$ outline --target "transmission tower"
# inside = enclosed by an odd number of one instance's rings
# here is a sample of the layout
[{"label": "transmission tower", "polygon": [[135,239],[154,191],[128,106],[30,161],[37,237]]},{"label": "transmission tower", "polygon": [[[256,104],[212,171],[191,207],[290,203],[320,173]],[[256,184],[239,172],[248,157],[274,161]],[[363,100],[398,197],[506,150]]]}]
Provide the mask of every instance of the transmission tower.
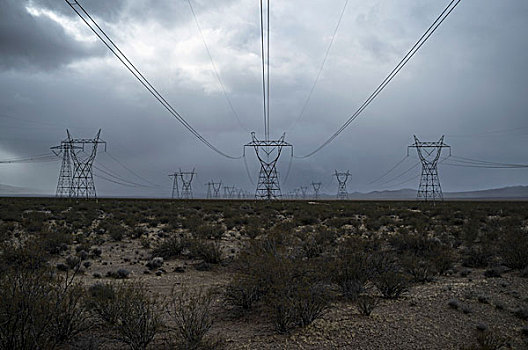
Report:
[{"label": "transmission tower", "polygon": [[258,140],[256,137],[254,132],[252,132],[252,141],[244,146],[244,156],[246,147],[253,147],[261,166],[259,176],[255,197],[257,199],[264,199],[268,200],[279,199],[281,195],[278,172],[277,173],[276,165],[284,147],[291,147],[292,157],[293,155],[293,146],[290,144],[284,141],[285,135],[284,133],[279,140]]},{"label": "transmission tower", "polygon": [[[67,129],[67,139],[61,142],[60,146],[51,147],[54,153],[58,155],[62,152],[63,158],[57,188],[57,196],[64,197],[68,191],[68,197],[79,198],[97,198],[93,175],[92,167],[100,144],[104,144],[106,152],[106,142],[100,139],[101,128],[98,132],[94,139],[73,139]],[[92,149],[88,152],[85,150],[88,146]]]},{"label": "transmission tower", "polygon": [[408,147],[408,154],[409,152],[409,148],[416,148],[420,160],[422,164],[422,169],[420,182],[417,197],[418,200],[431,201],[443,200],[443,195],[440,184],[437,167],[441,154],[443,148],[448,148],[451,156],[451,150],[450,146],[444,143],[444,136],[442,136],[438,142],[420,142],[417,137],[413,136],[415,141],[416,142]]},{"label": "transmission tower", "polygon": [[173,177],[172,195],[171,196],[172,199],[179,198],[180,198],[180,195],[178,181],[179,173],[175,172],[174,174],[170,174],[169,177]]},{"label": "transmission tower", "polygon": [[224,198],[229,199],[233,199],[236,197],[237,191],[236,187],[234,186],[225,186],[223,187],[224,191]]},{"label": "transmission tower", "polygon": [[220,197],[220,191],[222,183],[220,182],[214,182],[212,181],[207,183],[208,188],[207,193],[207,199],[219,199]]},{"label": "transmission tower", "polygon": [[220,191],[222,184],[221,182],[217,182],[217,183],[212,182],[213,196],[213,198],[218,199],[220,198]]},{"label": "transmission tower", "polygon": [[338,182],[338,188],[337,199],[343,200],[344,199],[348,199],[348,193],[346,187],[346,183],[348,179],[350,176],[348,169],[346,173],[342,172],[338,173],[336,169],[334,175],[335,175]]},{"label": "transmission tower", "polygon": [[306,186],[302,186],[301,185],[300,190],[302,194],[302,198],[305,199],[306,199],[306,196],[308,187]]},{"label": "transmission tower", "polygon": [[182,183],[181,198],[186,199],[191,199],[193,198],[192,187],[192,181],[193,179],[196,174],[194,169],[190,172],[182,172],[180,168],[178,175],[179,176]]},{"label": "transmission tower", "polygon": [[67,139],[62,141],[60,145],[58,146],[51,147],[52,152],[57,156],[60,156],[62,153],[62,161],[56,192],[56,197],[70,197],[72,194],[72,154],[75,149],[80,149],[80,147],[73,145],[70,135],[67,129]]},{"label": "transmission tower", "polygon": [[314,190],[314,199],[319,199],[319,193],[321,185],[321,182],[312,182],[312,186]]}]

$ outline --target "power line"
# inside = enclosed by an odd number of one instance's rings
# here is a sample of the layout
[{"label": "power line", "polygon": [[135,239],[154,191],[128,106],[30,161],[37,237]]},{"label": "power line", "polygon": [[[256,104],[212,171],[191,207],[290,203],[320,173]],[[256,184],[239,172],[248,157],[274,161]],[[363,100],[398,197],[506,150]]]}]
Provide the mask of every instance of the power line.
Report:
[{"label": "power line", "polygon": [[246,172],[246,173],[251,184],[253,186],[255,185],[254,181],[252,179],[247,162],[247,159],[244,151],[243,158],[245,168]]},{"label": "power line", "polygon": [[57,160],[55,156],[51,154],[41,154],[39,155],[30,156],[23,158],[13,158],[4,160],[0,160],[0,164],[10,164],[21,163],[42,162],[50,162],[55,161]]},{"label": "power line", "polygon": [[264,122],[265,136],[266,140],[268,139],[267,118],[267,105],[266,100],[267,102],[266,83],[265,62],[264,39],[264,21],[263,4],[263,0],[260,0],[260,13],[261,47],[261,52],[262,74],[263,96],[263,104]]},{"label": "power line", "polygon": [[[212,150],[227,158],[234,159],[240,159],[240,157],[235,157],[227,154],[218,149],[207,140],[192,127],[153,86],[144,76],[132,63],[127,57],[88,13],[77,0],[73,0],[74,4],[67,0],[65,1],[81,19],[103,43],[121,62],[134,76],[158,101],[163,107],[189,131],[204,144]],[[77,5],[95,27],[91,25],[85,17],[76,9],[74,5]]]},{"label": "power line", "polygon": [[438,28],[462,0],[452,0],[433,23],[414,45],[399,63],[367,99],[348,119],[339,129],[317,148],[313,151],[304,156],[297,158],[307,158],[313,155],[329,144],[347,128],[370,104],[381,92],[399,72],[418,51],[429,38]]},{"label": "power line", "polygon": [[294,156],[290,155],[290,159],[289,164],[287,170],[287,172],[284,180],[284,184],[286,184],[288,180],[291,170],[293,161],[293,157]]},{"label": "power line", "polygon": [[468,158],[456,156],[452,156],[452,160],[459,163],[463,163],[473,165],[477,165],[484,166],[488,165],[493,166],[501,166],[506,167],[519,168],[528,167],[528,164],[519,164],[505,163],[493,162]]},{"label": "power line", "polygon": [[239,126],[246,131],[249,132],[248,128],[245,128],[228,95],[223,82],[221,78],[211,53],[202,30],[191,2],[191,0],[187,0],[188,3],[195,22],[198,30],[201,36],[202,41],[209,57],[212,67],[212,68],[219,83],[223,92],[223,94],[230,108],[238,122]]},{"label": "power line", "polygon": [[349,0],[345,0],[345,2],[340,14],[337,24],[335,28],[329,44],[325,53],[324,57],[310,91],[302,107],[300,114],[294,122],[289,129],[291,130],[303,117],[306,109],[315,89],[316,86],[320,78],[321,74],[323,70],[336,36],[340,26],[348,4]]},{"label": "power line", "polygon": [[408,158],[409,156],[407,155],[399,161],[391,168],[386,172],[384,174],[368,183],[368,184],[372,184],[378,182],[389,174],[394,170]]},{"label": "power line", "polygon": [[269,0],[267,0],[267,136],[266,140],[269,140],[270,124],[270,7]]},{"label": "power line", "polygon": [[103,176],[94,172],[93,175],[98,178],[100,178],[106,181],[117,184],[128,187],[139,187],[137,186],[128,184],[113,180]]},{"label": "power line", "polygon": [[100,163],[98,163],[98,165],[103,168],[100,168],[95,165],[93,165],[94,168],[103,173],[119,181],[133,185],[139,187],[152,187],[154,186],[150,186],[142,184],[141,184],[131,181],[128,180],[113,173],[106,167]]},{"label": "power line", "polygon": [[379,185],[384,185],[393,182],[398,179],[402,177],[420,165],[420,162],[418,162],[403,172],[398,175],[397,175],[389,180],[383,182]]},{"label": "power line", "polygon": [[123,163],[113,156],[108,152],[104,153],[106,154],[113,160],[117,163],[123,168],[133,175],[137,178],[153,186],[158,187],[163,187],[159,185],[158,185],[139,175]]},{"label": "power line", "polygon": [[403,185],[408,183],[420,177],[421,175],[422,174],[418,174],[409,179],[399,183],[391,185],[391,187],[395,187]]}]

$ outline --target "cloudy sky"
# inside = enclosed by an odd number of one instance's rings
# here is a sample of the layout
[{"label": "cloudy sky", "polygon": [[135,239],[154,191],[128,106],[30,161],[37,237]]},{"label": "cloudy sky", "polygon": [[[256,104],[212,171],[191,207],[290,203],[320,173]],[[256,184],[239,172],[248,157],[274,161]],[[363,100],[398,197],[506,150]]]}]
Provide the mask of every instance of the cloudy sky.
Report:
[{"label": "cloudy sky", "polygon": [[[445,134],[445,143],[451,145],[453,156],[503,163],[528,164],[528,125],[528,2],[524,0],[463,0],[446,21],[364,113],[329,145],[308,159],[292,159],[287,151],[278,163],[284,193],[317,180],[323,183],[322,192],[335,193],[337,185],[331,174],[335,171],[350,171],[349,192],[418,187],[420,167],[410,170],[418,161],[415,152],[382,180],[371,183],[404,158],[415,133],[423,141],[435,141]],[[96,177],[98,195],[170,195],[171,181],[167,175],[177,170],[196,170],[194,192],[205,192],[205,183],[212,180],[254,191],[242,160],[227,159],[207,148],[171,116],[102,44],[63,0],[0,0],[0,161],[44,154],[66,137],[66,128],[77,138],[92,138],[100,127],[108,152],[99,151],[95,165],[131,182],[157,187],[125,187]],[[253,130],[261,139],[264,133],[260,55],[259,1],[255,0],[192,0],[193,7],[235,115],[226,99],[186,0],[81,0],[83,6],[169,102],[200,133],[217,148],[230,155],[239,157]],[[270,72],[270,137],[279,138],[284,131],[297,157],[311,152],[335,132],[375,89],[446,6],[449,1],[415,0],[349,0],[328,58],[304,114],[300,116],[346,1],[342,0],[271,1]],[[486,169],[449,166],[447,161],[438,167],[444,191],[459,191],[528,184],[528,169]],[[54,194],[60,166],[59,160],[45,163],[0,164],[0,184],[27,188],[43,193]],[[256,182],[259,166],[253,153],[247,151],[247,162],[252,181]]]}]

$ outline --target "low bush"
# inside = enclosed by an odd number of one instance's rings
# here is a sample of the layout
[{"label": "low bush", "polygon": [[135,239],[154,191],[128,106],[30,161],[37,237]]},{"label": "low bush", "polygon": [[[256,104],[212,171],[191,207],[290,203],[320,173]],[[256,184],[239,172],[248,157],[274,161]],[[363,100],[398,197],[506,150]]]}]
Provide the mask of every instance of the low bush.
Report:
[{"label": "low bush", "polygon": [[189,248],[191,256],[195,258],[199,258],[205,260],[203,261],[209,264],[217,264],[221,262],[222,253],[219,244],[215,242],[206,242],[202,240],[197,240],[193,239],[195,240],[191,240]]},{"label": "low bush", "polygon": [[495,332],[488,330],[477,333],[475,338],[475,344],[463,348],[463,350],[498,350],[510,348],[508,344],[507,338],[502,336]]},{"label": "low bush", "polygon": [[221,226],[223,225],[213,224],[203,224],[199,226],[198,226],[194,232],[192,232],[196,238],[205,239],[216,239],[216,240],[221,238],[225,231],[225,229]]},{"label": "low bush", "polygon": [[346,248],[340,250],[337,257],[331,265],[331,280],[339,286],[344,297],[351,300],[355,300],[364,290],[367,282],[373,275],[373,269],[368,254],[354,249]]},{"label": "low bush", "polygon": [[90,327],[90,317],[84,306],[84,289],[74,280],[75,276],[70,276],[69,278],[55,277],[51,270],[45,268],[33,269],[23,265],[7,269],[0,276],[0,349],[53,349],[61,345],[71,342],[76,336]]},{"label": "low bush", "polygon": [[193,350],[196,349],[213,349],[217,340],[206,337],[213,324],[212,310],[213,300],[213,294],[209,291],[202,289],[195,290],[185,289],[182,291],[177,291],[173,288],[168,305],[169,308],[168,313],[172,320],[175,326],[171,328],[171,336],[175,346],[179,349]]},{"label": "low bush", "polygon": [[370,316],[373,310],[378,306],[379,302],[380,301],[376,298],[371,296],[365,295],[363,295],[357,298],[357,308],[361,315]]},{"label": "low bush", "polygon": [[488,247],[480,245],[475,245],[464,249],[463,254],[462,261],[462,265],[466,267],[479,268],[484,268],[488,266],[492,259],[493,255],[492,251]]},{"label": "low bush", "polygon": [[277,332],[282,333],[286,333],[296,327],[303,327],[312,323],[315,319],[320,318],[329,307],[331,299],[331,295],[329,289],[325,284],[318,282],[314,275],[308,270],[300,270],[292,264],[285,262],[282,267],[274,270],[276,274],[274,283],[270,287],[270,291],[266,296],[266,306],[270,310]]},{"label": "low bush", "polygon": [[172,235],[162,241],[155,246],[152,251],[152,257],[161,257],[165,259],[173,258],[179,256],[182,252],[185,247],[186,249],[186,242],[178,236]]},{"label": "low bush", "polygon": [[88,305],[98,316],[101,321],[109,327],[111,331],[110,336],[113,338],[126,344],[133,350],[145,349],[151,343],[156,335],[161,333],[164,327],[162,320],[162,315],[157,302],[156,297],[149,295],[145,287],[140,284],[123,283],[115,285],[109,284],[103,285],[97,284],[89,288],[90,297]]},{"label": "low bush", "polygon": [[411,255],[411,256],[402,257],[401,262],[402,266],[407,273],[412,277],[412,282],[418,282],[422,283],[429,282],[433,281],[437,273],[435,267],[428,261]]},{"label": "low bush", "polygon": [[73,242],[73,236],[63,230],[54,230],[48,229],[41,232],[38,238],[43,249],[50,254],[58,254],[67,250],[69,245]]},{"label": "low bush", "polygon": [[254,277],[255,276],[239,275],[235,276],[227,286],[224,293],[225,300],[229,304],[245,311],[249,310],[262,298],[263,294],[262,287]]},{"label": "low bush", "polygon": [[499,249],[501,257],[505,265],[511,268],[523,270],[522,269],[528,267],[528,233],[518,230],[514,230],[504,235],[504,236]]},{"label": "low bush", "polygon": [[377,274],[374,279],[374,283],[378,290],[382,293],[383,297],[390,299],[395,299],[399,297],[404,293],[408,291],[409,281],[408,277],[402,273],[396,270],[390,271],[391,270]]}]

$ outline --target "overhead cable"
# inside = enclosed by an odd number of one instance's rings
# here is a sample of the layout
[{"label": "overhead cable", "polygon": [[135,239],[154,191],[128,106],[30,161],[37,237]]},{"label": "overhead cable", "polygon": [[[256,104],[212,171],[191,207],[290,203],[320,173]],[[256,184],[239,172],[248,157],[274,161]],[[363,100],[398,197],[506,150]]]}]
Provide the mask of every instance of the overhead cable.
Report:
[{"label": "overhead cable", "polygon": [[318,152],[330,143],[346,129],[370,104],[381,92],[399,72],[416,53],[458,5],[462,0],[452,0],[433,23],[414,45],[399,63],[358,109],[354,112],[340,128],[318,147],[313,151],[305,155],[297,158],[308,158]]},{"label": "overhead cable", "polygon": [[189,6],[194,19],[196,25],[201,37],[203,43],[206,50],[211,63],[212,68],[217,79],[221,87],[224,96],[240,127],[246,131],[249,132],[249,131],[243,124],[238,114],[235,109],[231,100],[228,95],[224,84],[221,78],[213,58],[203,32],[200,25],[196,14],[192,5],[191,0],[186,0]]},{"label": "overhead cable", "polygon": [[394,170],[408,158],[409,156],[407,155],[396,163],[396,164],[387,171],[384,174],[368,183],[368,184],[372,184],[377,182],[383,179],[384,178]]},{"label": "overhead cable", "polygon": [[[227,158],[234,159],[240,159],[240,157],[231,156],[218,149],[193,128],[172,106],[153,86],[145,77],[134,65],[97,23],[88,13],[77,0],[72,3],[68,0],[64,0],[89,28],[134,76],[147,90],[151,94],[155,97],[162,106],[190,132],[210,149]],[[77,9],[75,5],[81,10],[83,14]]]},{"label": "overhead cable", "polygon": [[159,185],[158,185],[139,175],[134,171],[127,166],[121,161],[115,157],[108,152],[103,153],[105,154],[117,163],[123,168],[133,175],[137,178],[153,186],[158,187],[163,187]]},{"label": "overhead cable", "polygon": [[345,0],[344,5],[342,9],[336,26],[328,46],[325,53],[324,57],[317,73],[315,79],[307,97],[302,107],[299,115],[292,125],[289,129],[291,129],[303,118],[305,111],[312,96],[316,86],[319,80],[329,55],[331,49],[333,45],[344,15],[348,4],[349,0]]}]

